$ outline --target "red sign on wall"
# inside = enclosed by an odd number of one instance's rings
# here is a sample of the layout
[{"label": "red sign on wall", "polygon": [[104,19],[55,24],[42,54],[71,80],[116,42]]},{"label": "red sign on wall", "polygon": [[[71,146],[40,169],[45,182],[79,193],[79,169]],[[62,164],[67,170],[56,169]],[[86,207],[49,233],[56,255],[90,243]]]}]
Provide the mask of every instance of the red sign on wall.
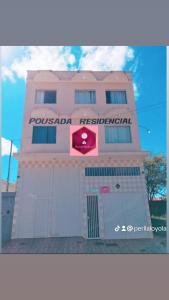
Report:
[{"label": "red sign on wall", "polygon": [[102,193],[109,193],[110,191],[110,187],[108,186],[103,186],[99,187],[99,192]]},{"label": "red sign on wall", "polygon": [[75,156],[97,156],[98,154],[98,126],[95,125],[85,126],[72,125],[71,127],[70,125],[70,155]]}]

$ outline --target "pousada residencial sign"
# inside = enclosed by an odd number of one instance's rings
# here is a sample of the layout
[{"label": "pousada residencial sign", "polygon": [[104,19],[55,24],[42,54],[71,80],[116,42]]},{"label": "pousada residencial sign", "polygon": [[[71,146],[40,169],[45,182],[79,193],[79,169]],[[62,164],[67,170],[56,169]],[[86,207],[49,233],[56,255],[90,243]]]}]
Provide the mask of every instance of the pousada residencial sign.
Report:
[{"label": "pousada residencial sign", "polygon": [[[118,125],[131,125],[132,123],[130,118],[120,118],[116,117],[118,118],[80,118],[79,123],[81,125],[109,125],[113,124]],[[65,125],[72,124],[72,119],[70,118],[30,118],[29,120],[29,124],[33,124],[38,125],[38,124],[47,125]]]}]

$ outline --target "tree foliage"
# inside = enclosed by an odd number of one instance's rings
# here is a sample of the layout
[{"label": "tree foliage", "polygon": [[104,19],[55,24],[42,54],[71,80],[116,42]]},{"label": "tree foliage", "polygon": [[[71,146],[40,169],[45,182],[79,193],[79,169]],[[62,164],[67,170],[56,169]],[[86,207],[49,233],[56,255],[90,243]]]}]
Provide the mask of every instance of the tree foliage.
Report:
[{"label": "tree foliage", "polygon": [[151,157],[145,160],[144,164],[146,181],[147,187],[148,196],[149,200],[151,200],[156,197],[158,197],[165,198],[166,194],[166,159],[162,156],[153,156],[155,157]]}]

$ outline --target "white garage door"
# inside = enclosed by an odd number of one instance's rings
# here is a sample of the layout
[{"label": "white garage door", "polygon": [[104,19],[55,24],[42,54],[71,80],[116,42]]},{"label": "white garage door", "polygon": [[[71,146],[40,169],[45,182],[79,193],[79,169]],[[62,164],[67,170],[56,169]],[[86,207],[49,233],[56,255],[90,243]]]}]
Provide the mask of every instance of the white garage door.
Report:
[{"label": "white garage door", "polygon": [[18,197],[18,205],[16,213],[17,214],[16,225],[14,229],[15,237],[21,238],[34,237],[67,236],[81,236],[82,229],[81,222],[80,197],[79,168],[46,168],[22,169],[22,182]]},{"label": "white garage door", "polygon": [[[142,238],[150,236],[147,232],[143,231],[135,232],[121,231],[123,226],[127,226],[130,225],[140,227],[144,226],[148,226],[147,218],[148,214],[146,211],[145,200],[141,193],[113,193],[109,194],[103,194],[102,196],[104,208],[104,238],[110,239],[131,238]],[[117,226],[120,226],[119,231]]]},{"label": "white garage door", "polygon": [[79,169],[73,168],[74,167],[68,169],[66,168],[54,169],[53,186],[53,197],[51,205],[51,213],[50,232],[50,236],[81,236],[81,226],[80,203],[80,192],[79,185],[80,187],[79,178]]}]

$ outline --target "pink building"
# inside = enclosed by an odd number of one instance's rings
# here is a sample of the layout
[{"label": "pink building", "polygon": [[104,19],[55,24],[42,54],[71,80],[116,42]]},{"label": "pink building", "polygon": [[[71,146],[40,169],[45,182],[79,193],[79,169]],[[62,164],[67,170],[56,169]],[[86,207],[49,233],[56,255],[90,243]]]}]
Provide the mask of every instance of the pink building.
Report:
[{"label": "pink building", "polygon": [[[121,239],[151,237],[150,231],[141,230],[127,230],[128,225],[141,228],[151,225],[144,173],[143,161],[148,152],[141,151],[140,147],[139,136],[132,81],[130,73],[126,72],[50,71],[28,71],[21,152],[15,155],[19,162],[19,176],[17,187],[12,234],[13,238],[75,236],[82,236],[86,238]],[[72,125],[91,126],[96,126],[98,130],[97,138],[98,146],[98,155],[83,154],[79,156],[70,156],[70,129]]]}]

